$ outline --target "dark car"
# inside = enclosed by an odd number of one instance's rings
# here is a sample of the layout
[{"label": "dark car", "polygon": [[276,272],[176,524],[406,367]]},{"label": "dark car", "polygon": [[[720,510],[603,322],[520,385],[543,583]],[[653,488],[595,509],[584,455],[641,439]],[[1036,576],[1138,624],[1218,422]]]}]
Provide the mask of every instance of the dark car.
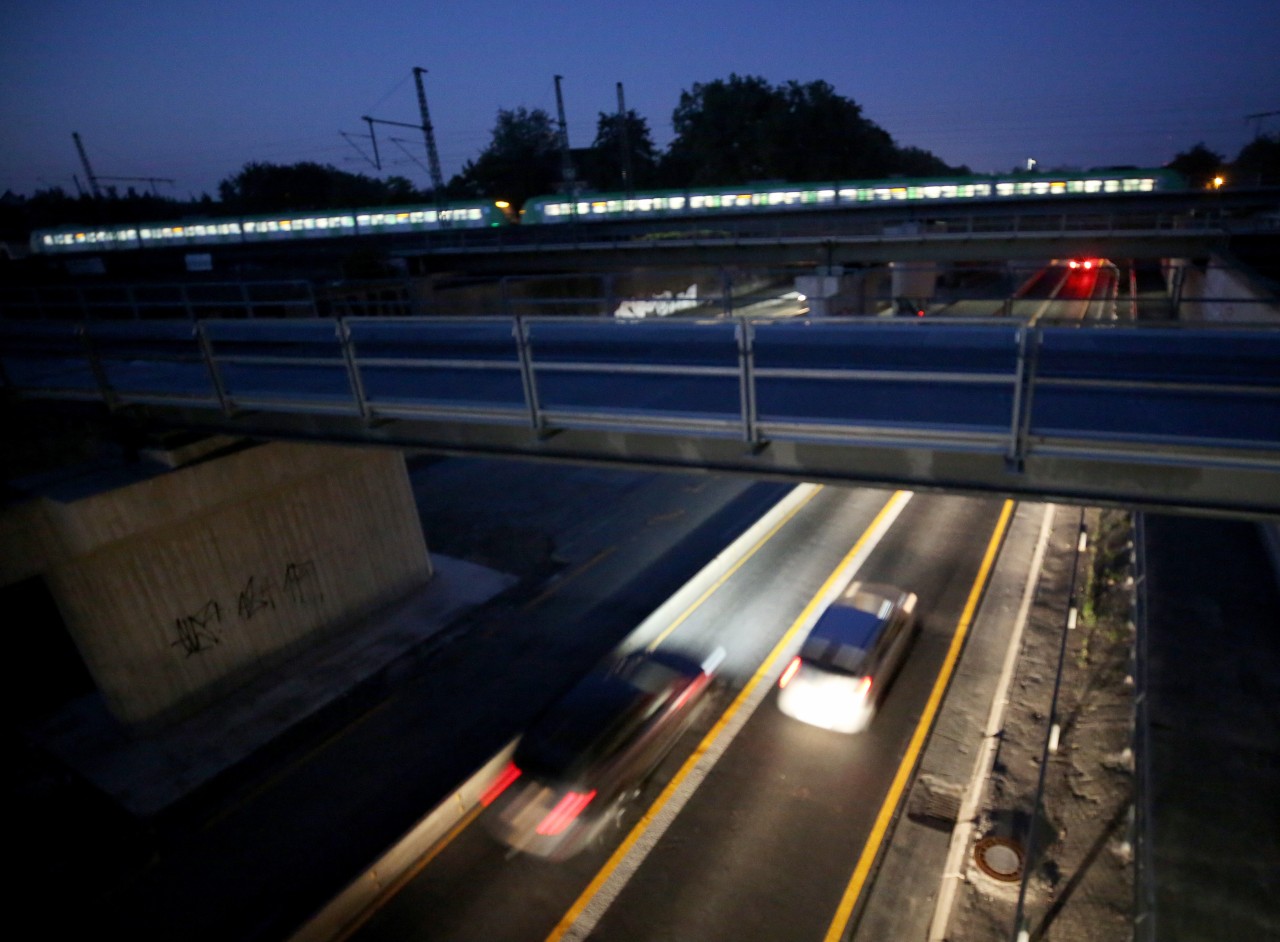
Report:
[{"label": "dark car", "polygon": [[618,820],[627,803],[639,794],[640,787],[694,719],[697,707],[724,652],[722,648],[701,664],[681,654],[663,651],[637,651],[587,675],[565,695],[536,718],[518,742],[512,759],[480,799],[488,809],[484,819],[489,831],[502,842],[518,850],[557,861],[570,857],[591,842],[607,825]]}]

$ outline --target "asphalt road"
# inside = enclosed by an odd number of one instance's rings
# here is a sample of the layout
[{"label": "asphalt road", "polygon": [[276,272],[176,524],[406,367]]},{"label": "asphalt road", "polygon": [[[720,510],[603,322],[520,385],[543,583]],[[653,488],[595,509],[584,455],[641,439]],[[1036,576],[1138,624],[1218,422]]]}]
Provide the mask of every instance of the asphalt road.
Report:
[{"label": "asphalt road", "polygon": [[[618,863],[609,857],[645,813],[661,821],[660,795],[695,746],[736,707],[735,699],[809,604],[886,501],[887,493],[826,488],[694,612],[685,617],[666,643],[699,653],[723,644],[732,653],[702,720],[649,783],[613,839],[560,865],[509,853],[475,823],[443,848],[354,935],[360,940],[416,938],[509,940],[579,938],[650,939],[824,938],[946,654],[1000,510],[998,501],[928,495],[915,495],[858,571],[861,578],[907,585],[920,595],[923,633],[868,733],[850,737],[805,726],[777,712],[771,683],[786,660],[773,657],[762,703],[751,711],[717,761],[643,860],[633,851]],[[617,896],[607,910],[583,896],[589,885],[606,879],[607,894]],[[562,920],[576,903],[586,911],[574,924]]]}]

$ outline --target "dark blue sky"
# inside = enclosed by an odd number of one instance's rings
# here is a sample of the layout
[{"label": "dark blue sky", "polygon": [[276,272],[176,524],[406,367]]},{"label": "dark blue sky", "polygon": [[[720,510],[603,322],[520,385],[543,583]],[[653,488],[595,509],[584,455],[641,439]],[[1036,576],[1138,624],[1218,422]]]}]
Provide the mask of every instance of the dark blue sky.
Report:
[{"label": "dark blue sky", "polygon": [[[375,172],[338,132],[364,133],[363,115],[414,123],[418,115],[411,69],[425,66],[431,115],[446,179],[487,145],[498,109],[522,106],[555,112],[553,74],[563,74],[571,145],[590,145],[599,112],[616,110],[616,82],[623,81],[628,106],[646,118],[660,148],[671,141],[671,115],[683,89],[732,74],[761,76],[770,82],[826,80],[902,144],[918,146],[977,171],[1004,171],[1034,156],[1043,166],[1159,165],[1200,140],[1231,159],[1253,133],[1247,114],[1280,110],[1280,0],[1079,1],[1074,3],[934,0],[920,3],[729,0],[618,2],[458,0],[427,2],[236,0],[200,4],[186,0],[13,0],[0,6],[0,188],[26,194],[49,185],[74,191],[73,173],[85,182],[70,134],[80,132],[98,176],[172,177],[177,183],[160,191],[178,197],[208,192],[248,161],[319,161],[355,172]],[[428,175],[386,137],[400,137],[424,164],[421,136],[412,129],[380,128],[384,166],[425,186]],[[1263,131],[1280,132],[1280,117],[1264,119]]]}]

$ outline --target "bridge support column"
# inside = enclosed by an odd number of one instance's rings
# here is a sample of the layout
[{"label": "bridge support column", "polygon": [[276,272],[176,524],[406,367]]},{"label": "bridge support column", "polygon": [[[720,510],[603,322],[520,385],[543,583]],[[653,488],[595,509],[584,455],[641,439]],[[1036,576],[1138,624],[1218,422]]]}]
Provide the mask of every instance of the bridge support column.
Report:
[{"label": "bridge support column", "polygon": [[428,581],[431,567],[402,454],[395,450],[275,443],[252,447],[124,486],[67,502],[43,498],[25,509],[25,544],[43,572],[69,632],[114,716],[135,729],[152,729],[187,715],[355,620]]},{"label": "bridge support column", "polygon": [[890,264],[891,274],[891,294],[895,313],[914,315],[927,310],[928,305],[935,295],[938,276],[938,267],[936,262],[914,262],[906,263],[894,262]]},{"label": "bridge support column", "polygon": [[877,297],[882,294],[886,275],[883,268],[858,269],[847,273],[842,266],[818,267],[815,274],[795,277],[795,289],[805,296],[809,305],[811,316],[818,317],[849,315],[864,315],[877,313]]}]

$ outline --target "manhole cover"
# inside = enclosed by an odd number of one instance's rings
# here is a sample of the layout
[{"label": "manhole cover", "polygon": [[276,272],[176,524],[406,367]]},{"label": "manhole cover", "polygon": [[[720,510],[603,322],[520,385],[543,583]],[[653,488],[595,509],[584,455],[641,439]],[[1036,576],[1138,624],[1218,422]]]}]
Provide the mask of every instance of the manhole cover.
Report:
[{"label": "manhole cover", "polygon": [[1023,851],[1019,843],[1011,839],[997,836],[989,836],[979,841],[975,848],[974,855],[976,863],[983,872],[995,879],[1007,882],[1015,882],[1021,878],[1023,861]]}]

